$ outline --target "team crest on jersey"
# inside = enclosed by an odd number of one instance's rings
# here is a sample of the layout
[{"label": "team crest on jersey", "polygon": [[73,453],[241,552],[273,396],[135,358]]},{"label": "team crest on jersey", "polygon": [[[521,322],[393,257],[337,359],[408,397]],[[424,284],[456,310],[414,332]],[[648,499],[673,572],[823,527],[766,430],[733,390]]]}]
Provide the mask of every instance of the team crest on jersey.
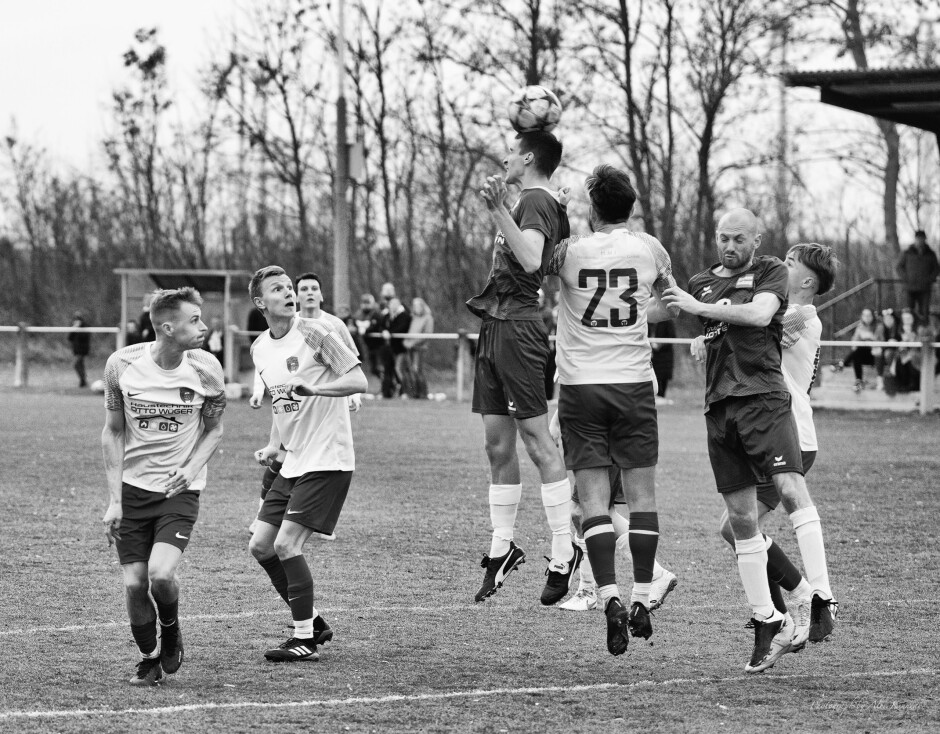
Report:
[{"label": "team crest on jersey", "polygon": [[754,273],[750,273],[745,275],[738,279],[736,286],[737,288],[746,289],[744,288],[751,289],[754,287]]},{"label": "team crest on jersey", "polygon": [[291,356],[286,359],[286,367],[290,373],[294,373],[298,371],[299,367],[299,359],[295,356]]},{"label": "team crest on jersey", "polygon": [[195,392],[193,389],[181,387],[179,388],[179,392],[181,400],[185,403],[189,403],[193,402],[195,396]]}]

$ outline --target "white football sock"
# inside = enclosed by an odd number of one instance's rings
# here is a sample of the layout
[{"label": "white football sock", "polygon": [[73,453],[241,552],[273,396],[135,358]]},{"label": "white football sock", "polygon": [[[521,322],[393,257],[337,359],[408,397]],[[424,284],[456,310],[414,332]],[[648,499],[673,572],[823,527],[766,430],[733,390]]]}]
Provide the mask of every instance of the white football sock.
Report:
[{"label": "white football sock", "polygon": [[651,583],[634,583],[631,595],[631,605],[635,602],[640,602],[645,608],[649,609],[650,604],[649,600]]},{"label": "white football sock", "polygon": [[566,478],[557,482],[541,485],[541,492],[542,500],[549,526],[552,531],[552,561],[569,562],[573,556],[573,550],[571,532],[571,488],[569,480]]},{"label": "white football sock", "polygon": [[620,594],[618,586],[615,584],[611,584],[607,585],[603,585],[596,590],[601,600],[601,606],[606,612],[606,608],[609,601],[614,598],[620,598]]},{"label": "white football sock", "polygon": [[518,505],[521,499],[522,484],[508,485],[499,485],[491,484],[489,488],[489,499],[491,520],[493,531],[489,556],[493,558],[501,557],[510,551],[510,543],[512,541]]},{"label": "white football sock", "polygon": [[813,590],[805,578],[802,578],[798,586],[793,591],[789,592],[791,599],[808,599],[811,597]]},{"label": "white football sock", "polygon": [[596,586],[596,582],[591,564],[587,553],[585,553],[580,564],[580,588],[585,588],[594,589]]},{"label": "white football sock", "polygon": [[313,617],[305,620],[294,620],[294,630],[293,637],[297,639],[311,639],[313,636]]},{"label": "white football sock", "polygon": [[812,506],[795,511],[790,516],[801,553],[806,579],[814,592],[818,592],[826,599],[832,598],[820,519],[816,507]]},{"label": "white football sock", "polygon": [[744,540],[735,540],[735,549],[739,572],[748,602],[752,608],[754,618],[761,621],[771,618],[776,612],[771,597],[767,575],[767,564],[768,558],[763,535],[759,534],[752,538]]}]

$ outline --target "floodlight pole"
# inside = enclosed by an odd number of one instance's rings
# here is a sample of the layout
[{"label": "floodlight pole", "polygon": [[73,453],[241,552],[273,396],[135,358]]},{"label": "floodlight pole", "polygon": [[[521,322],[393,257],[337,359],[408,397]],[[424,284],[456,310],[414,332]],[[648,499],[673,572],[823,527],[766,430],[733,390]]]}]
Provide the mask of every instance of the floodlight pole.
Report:
[{"label": "floodlight pole", "polygon": [[348,174],[348,153],[346,131],[346,101],[344,96],[345,74],[345,23],[344,0],[338,0],[337,64],[338,78],[336,154],[334,192],[334,239],[333,262],[333,307],[337,313],[349,313],[350,303],[349,262],[348,244],[349,234],[349,216],[347,200]]}]

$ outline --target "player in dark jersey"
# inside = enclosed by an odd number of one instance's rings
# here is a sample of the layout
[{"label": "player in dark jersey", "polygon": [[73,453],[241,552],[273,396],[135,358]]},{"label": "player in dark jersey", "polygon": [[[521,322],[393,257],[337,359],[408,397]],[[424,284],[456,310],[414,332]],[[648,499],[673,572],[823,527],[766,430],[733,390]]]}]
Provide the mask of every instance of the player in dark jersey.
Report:
[{"label": "player in dark jersey", "polygon": [[[541,603],[550,606],[566,595],[572,574],[584,553],[573,544],[570,532],[571,490],[562,459],[549,434],[543,377],[549,352],[548,338],[538,306],[538,292],[555,245],[570,234],[566,211],[548,187],[561,158],[562,144],[549,132],[522,133],[513,140],[504,163],[506,177],[489,176],[481,192],[498,229],[494,244],[493,265],[483,292],[466,302],[471,311],[482,319],[476,356],[472,410],[483,415],[486,450],[491,469],[490,508],[493,531],[490,549],[481,564],[486,569],[483,582],[474,599],[479,602],[496,592],[507,575],[523,562],[526,554],[513,541],[513,531],[522,489],[516,448],[517,432],[540,473],[542,501],[552,533],[552,551]],[[516,184],[523,190],[511,210],[506,207],[507,184]]]},{"label": "player in dark jersey", "polygon": [[808,580],[813,589],[809,640],[820,641],[831,634],[838,608],[831,592],[820,520],[804,482],[799,439],[791,411],[789,393],[781,369],[782,320],[787,306],[788,270],[778,258],[754,256],[761,240],[758,219],[747,209],[734,209],[719,220],[716,237],[720,262],[692,277],[688,293],[677,287],[667,289],[662,301],[699,317],[705,327],[706,357],[706,388],[705,409],[709,454],[718,490],[724,498],[734,535],[739,572],[753,613],[756,644],[745,672],[759,672],[772,665],[771,643],[783,625],[784,616],[774,608],[766,575],[767,557],[766,540],[759,530],[755,485],[759,478],[771,476],[795,530]]}]

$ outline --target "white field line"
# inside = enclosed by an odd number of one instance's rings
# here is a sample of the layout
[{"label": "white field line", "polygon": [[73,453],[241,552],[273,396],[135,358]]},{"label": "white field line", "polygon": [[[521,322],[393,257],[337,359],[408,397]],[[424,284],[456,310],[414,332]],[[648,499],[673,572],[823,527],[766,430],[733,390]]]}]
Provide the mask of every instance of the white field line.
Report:
[{"label": "white field line", "polygon": [[[377,697],[354,697],[281,702],[261,702],[253,701],[218,703],[207,703],[145,708],[111,709],[70,709],[39,711],[18,711],[0,712],[0,720],[11,719],[70,718],[93,716],[161,715],[212,710],[267,709],[281,709],[311,707],[367,705],[404,702],[408,703],[499,696],[537,695],[559,693],[576,693],[609,690],[629,690],[679,686],[736,683],[755,680],[754,676],[740,675],[723,678],[704,677],[696,678],[678,678],[659,681],[643,681],[632,683],[603,683],[582,685],[484,689],[435,693],[389,695]],[[940,670],[933,668],[921,668],[904,670],[834,674],[827,672],[814,675],[805,673],[773,675],[772,680],[803,680],[819,678],[827,681],[872,678],[878,679],[917,675],[924,676],[937,676]]]},{"label": "white field line", "polygon": [[[365,612],[386,613],[391,612],[426,613],[460,611],[470,612],[483,611],[523,611],[528,608],[516,607],[486,607],[468,603],[457,605],[442,605],[430,607],[420,606],[386,606],[322,607],[318,610],[329,613],[354,612]],[[127,620],[76,625],[56,626],[41,626],[0,630],[0,637],[23,636],[46,633],[78,632],[129,626]],[[220,621],[275,616],[283,616],[286,622],[289,616],[289,610],[285,608],[273,610],[256,610],[233,613],[188,615],[180,617],[181,622]],[[888,599],[886,600],[869,600],[865,604],[881,604],[901,607],[905,605],[940,605],[940,599]],[[696,605],[696,609],[723,608],[727,605],[705,604]]]}]

